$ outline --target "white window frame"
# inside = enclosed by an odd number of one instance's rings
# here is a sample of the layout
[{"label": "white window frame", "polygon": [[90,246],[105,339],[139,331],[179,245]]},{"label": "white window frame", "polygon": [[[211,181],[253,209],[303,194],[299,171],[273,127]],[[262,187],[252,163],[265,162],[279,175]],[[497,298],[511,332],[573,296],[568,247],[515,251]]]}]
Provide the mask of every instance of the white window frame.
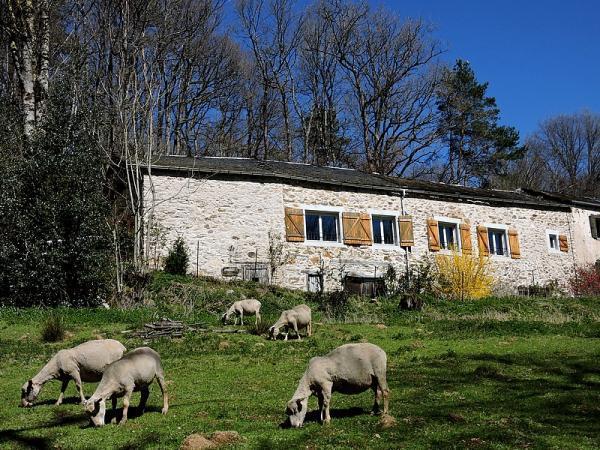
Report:
[{"label": "white window frame", "polygon": [[434,220],[437,221],[438,231],[440,242],[440,253],[452,253],[452,249],[447,249],[442,247],[442,237],[440,232],[439,234],[439,227],[440,223],[445,224],[450,224],[455,226],[455,230],[456,250],[458,253],[462,253],[462,245],[460,231],[460,225],[463,221],[460,219],[451,217],[443,216],[434,216]]},{"label": "white window frame", "polygon": [[[546,232],[546,241],[547,247],[550,253],[561,253],[560,248],[559,235],[558,231],[554,230],[547,229]],[[557,248],[552,248],[550,244],[550,238],[551,234],[556,236]]]},{"label": "white window frame", "polygon": [[[299,207],[303,210],[305,233],[305,237],[304,244],[308,246],[333,247],[344,247],[343,238],[343,229],[342,212],[345,210],[341,207],[330,206],[324,205],[302,205]],[[306,214],[312,212],[336,215],[337,217],[337,221],[338,241],[322,241],[322,221],[319,219],[319,228],[320,240],[311,240],[307,239],[308,233],[307,234]]]},{"label": "white window frame", "polygon": [[[373,248],[392,249],[399,249],[399,236],[398,221],[399,213],[394,211],[378,210],[371,209],[367,211],[370,213],[371,223],[371,229],[373,241]],[[374,242],[374,217],[378,217],[393,218],[393,224],[394,244],[389,244],[381,243],[379,244]],[[383,239],[383,229],[381,228],[382,237]]]},{"label": "white window frame", "polygon": [[495,253],[492,253],[492,243],[488,242],[490,252],[490,256],[493,258],[503,259],[507,258],[510,259],[512,254],[510,246],[510,243],[508,234],[509,226],[505,224],[491,223],[484,223],[483,225],[486,227],[488,235],[488,241],[489,239],[489,233],[490,229],[495,230],[500,230],[504,232],[504,236],[506,243],[506,250],[507,250],[505,255],[499,255]]}]

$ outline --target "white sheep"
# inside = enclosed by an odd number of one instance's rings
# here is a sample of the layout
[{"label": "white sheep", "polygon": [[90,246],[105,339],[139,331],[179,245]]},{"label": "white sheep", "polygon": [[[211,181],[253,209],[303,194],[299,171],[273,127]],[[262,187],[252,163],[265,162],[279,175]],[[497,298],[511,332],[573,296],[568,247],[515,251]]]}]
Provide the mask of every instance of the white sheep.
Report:
[{"label": "white sheep", "polygon": [[379,414],[382,398],[383,400],[383,413],[388,415],[388,407],[389,391],[386,379],[386,370],[387,360],[386,353],[378,346],[367,343],[356,343],[342,345],[324,356],[312,358],[292,398],[287,404],[286,413],[289,418],[289,422],[292,427],[302,427],[306,415],[309,397],[313,394],[318,398],[321,422],[329,423],[331,419],[329,409],[332,392],[338,392],[346,394],[354,394],[363,392],[370,388],[374,390],[375,396],[373,412]]},{"label": "white sheep", "polygon": [[74,380],[80,396],[81,402],[85,402],[85,397],[83,392],[82,381],[89,382],[99,382],[106,366],[121,358],[126,349],[120,342],[112,339],[91,340],[72,348],[59,350],[39,372],[22,386],[21,393],[21,406],[26,407],[31,406],[39,394],[43,385],[47,382],[56,379],[62,380],[62,387],[56,405],[60,405],[63,401],[64,393],[70,380]]},{"label": "white sheep", "polygon": [[287,341],[290,328],[293,329],[296,335],[298,340],[301,340],[299,330],[305,327],[307,336],[310,337],[312,333],[312,323],[311,308],[304,304],[295,306],[292,310],[286,310],[281,313],[280,317],[273,326],[270,327],[269,332],[272,339],[276,339],[282,327],[284,330],[285,340]]},{"label": "white sheep", "polygon": [[255,299],[246,299],[234,302],[229,308],[222,316],[222,321],[224,325],[230,318],[233,314],[235,316],[234,325],[237,325],[238,315],[241,320],[241,325],[243,325],[244,314],[249,315],[255,315],[257,324],[261,321],[260,310],[261,306],[261,302]]},{"label": "white sheep", "polygon": [[141,397],[139,407],[143,413],[149,394],[149,386],[156,377],[163,396],[163,405],[162,414],[166,414],[168,410],[168,398],[162,365],[159,354],[149,347],[140,347],[129,352],[119,360],[109,365],[106,369],[103,376],[93,395],[85,402],[84,408],[95,427],[104,425],[106,407],[105,402],[110,397],[112,401],[112,409],[116,413],[117,397],[123,397],[123,414],[120,424],[126,423],[131,394],[135,391],[141,391]]}]

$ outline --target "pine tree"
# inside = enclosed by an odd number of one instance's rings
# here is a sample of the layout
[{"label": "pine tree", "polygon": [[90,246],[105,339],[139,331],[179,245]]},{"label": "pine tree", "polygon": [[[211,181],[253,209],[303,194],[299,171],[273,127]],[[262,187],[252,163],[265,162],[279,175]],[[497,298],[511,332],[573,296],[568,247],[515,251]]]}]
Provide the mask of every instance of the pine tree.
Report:
[{"label": "pine tree", "polygon": [[479,83],[469,62],[458,60],[453,68],[444,73],[438,92],[437,106],[440,114],[439,130],[443,141],[448,145],[448,160],[440,177],[442,181],[467,185],[476,184],[480,186],[488,186],[491,176],[502,171],[508,162],[523,157],[524,149],[518,145],[520,133],[513,127],[497,125],[501,114],[494,97],[485,96],[489,83]]}]

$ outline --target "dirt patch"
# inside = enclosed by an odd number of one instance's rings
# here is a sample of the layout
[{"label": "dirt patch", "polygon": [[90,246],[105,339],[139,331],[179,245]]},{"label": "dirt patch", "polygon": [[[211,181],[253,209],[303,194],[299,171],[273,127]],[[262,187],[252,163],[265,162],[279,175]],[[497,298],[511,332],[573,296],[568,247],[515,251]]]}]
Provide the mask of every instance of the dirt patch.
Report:
[{"label": "dirt patch", "polygon": [[226,341],[221,341],[218,347],[219,351],[222,351],[227,349],[231,346],[230,342]]},{"label": "dirt patch", "polygon": [[216,431],[208,436],[201,434],[192,434],[185,439],[180,448],[182,450],[193,450],[214,449],[241,442],[242,440],[241,436],[235,431]]},{"label": "dirt patch", "polygon": [[380,323],[375,325],[376,328],[382,330],[387,328],[388,327],[384,324]]},{"label": "dirt patch", "polygon": [[394,427],[397,423],[396,419],[392,416],[388,414],[384,414],[380,417],[379,424],[379,428],[384,430],[387,429]]}]

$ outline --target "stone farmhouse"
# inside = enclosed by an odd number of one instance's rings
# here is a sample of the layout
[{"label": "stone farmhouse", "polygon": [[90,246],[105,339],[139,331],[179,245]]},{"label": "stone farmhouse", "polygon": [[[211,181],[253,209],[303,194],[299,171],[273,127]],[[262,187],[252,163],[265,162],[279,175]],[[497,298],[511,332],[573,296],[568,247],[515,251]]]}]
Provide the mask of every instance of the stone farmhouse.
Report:
[{"label": "stone farmhouse", "polygon": [[160,157],[143,172],[143,199],[147,224],[146,252],[152,258],[161,259],[168,249],[152,236],[162,233],[164,242],[171,243],[178,235],[183,237],[190,251],[190,272],[205,276],[262,281],[291,288],[315,291],[349,288],[365,292],[377,285],[391,265],[398,273],[425,257],[457,251],[466,254],[489,256],[500,292],[510,293],[527,286],[554,283],[566,286],[576,266],[591,264],[600,258],[600,200],[571,198],[551,193],[522,190],[508,191],[469,188],[447,184],[402,179],[346,169],[240,158],[216,158]]}]

